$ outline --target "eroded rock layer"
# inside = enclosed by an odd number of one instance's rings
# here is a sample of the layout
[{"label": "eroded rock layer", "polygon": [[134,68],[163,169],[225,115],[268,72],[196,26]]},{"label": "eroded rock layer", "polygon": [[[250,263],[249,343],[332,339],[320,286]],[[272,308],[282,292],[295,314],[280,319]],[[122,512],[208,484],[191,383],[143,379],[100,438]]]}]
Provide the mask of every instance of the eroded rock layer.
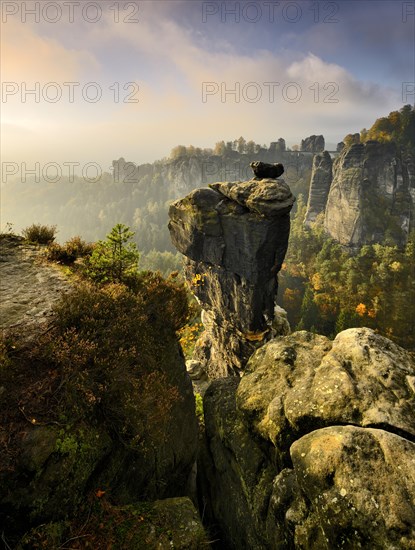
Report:
[{"label": "eroded rock layer", "polygon": [[326,151],[315,155],[313,159],[313,165],[310,186],[310,191],[305,220],[305,224],[308,225],[316,220],[317,216],[322,213],[324,213],[328,195],[332,180],[332,160],[330,154]]},{"label": "eroded rock layer", "polygon": [[325,212],[325,229],[332,237],[343,245],[354,248],[367,244],[379,242],[402,245],[406,243],[408,233],[411,229],[414,208],[411,194],[414,184],[412,174],[413,162],[410,155],[402,156],[395,143],[381,143],[374,141],[358,143],[344,149],[333,165],[333,178],[327,200]]},{"label": "eroded rock layer", "polygon": [[295,200],[284,180],[264,179],[258,181],[215,183],[204,189],[198,189],[171,205],[169,213],[170,219],[169,227],[172,240],[177,249],[187,257],[186,276],[203,309],[203,320],[206,330],[196,349],[195,356],[206,368],[211,378],[233,374],[243,367],[255,348],[256,343],[263,341],[270,332],[273,319],[277,286],[277,274],[281,267],[287,248],[290,224],[289,213]]}]

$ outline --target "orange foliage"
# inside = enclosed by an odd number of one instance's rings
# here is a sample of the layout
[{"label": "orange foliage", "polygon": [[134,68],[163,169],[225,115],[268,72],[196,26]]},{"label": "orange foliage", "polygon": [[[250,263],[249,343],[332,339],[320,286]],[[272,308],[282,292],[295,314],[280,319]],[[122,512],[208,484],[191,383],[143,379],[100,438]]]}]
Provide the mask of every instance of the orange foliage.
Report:
[{"label": "orange foliage", "polygon": [[361,303],[360,303],[356,306],[355,310],[358,315],[362,317],[367,313],[367,308],[365,304]]}]

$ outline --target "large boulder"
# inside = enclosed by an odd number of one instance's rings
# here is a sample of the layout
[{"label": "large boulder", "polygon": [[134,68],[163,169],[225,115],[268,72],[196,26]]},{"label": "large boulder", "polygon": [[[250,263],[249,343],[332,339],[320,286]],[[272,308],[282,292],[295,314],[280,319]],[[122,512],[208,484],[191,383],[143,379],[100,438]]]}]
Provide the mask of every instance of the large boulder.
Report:
[{"label": "large boulder", "polygon": [[169,212],[170,219],[169,228],[173,243],[180,252],[186,256],[186,276],[193,292],[200,302],[204,311],[203,320],[206,332],[197,346],[195,358],[203,363],[211,378],[233,374],[243,368],[257,344],[271,333],[277,287],[277,274],[281,267],[287,248],[290,224],[289,212],[294,202],[290,189],[282,180],[265,179],[243,182],[227,182],[211,184],[209,188],[195,190],[183,199],[172,203]]},{"label": "large boulder", "polygon": [[322,548],[410,548],[415,535],[414,522],[415,488],[414,466],[415,456],[415,363],[410,353],[366,328],[345,330],[333,340],[303,331],[272,340],[256,351],[248,363],[245,374],[240,381],[229,379],[212,383],[205,395],[206,446],[202,455],[202,477],[208,503],[207,509],[211,519],[230,548],[282,549],[287,548],[317,549]]}]

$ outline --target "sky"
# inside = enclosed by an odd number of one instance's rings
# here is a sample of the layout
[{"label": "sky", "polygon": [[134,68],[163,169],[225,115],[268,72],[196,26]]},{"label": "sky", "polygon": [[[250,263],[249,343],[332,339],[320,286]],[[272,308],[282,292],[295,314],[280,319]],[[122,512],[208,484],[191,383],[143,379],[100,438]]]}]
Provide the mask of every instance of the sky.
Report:
[{"label": "sky", "polygon": [[94,1],[24,2],[3,0],[1,31],[2,96],[1,100],[2,182],[13,172],[50,169],[79,173],[85,169],[109,171],[112,160],[121,157],[137,163],[152,162],[167,156],[176,144],[212,147],[219,140],[234,140],[240,136],[264,145],[283,137],[290,146],[313,134],[323,134],[328,144],[335,144],[347,134],[371,126],[375,119],[414,101],[415,2],[394,0],[281,1],[202,1],[196,0]]}]

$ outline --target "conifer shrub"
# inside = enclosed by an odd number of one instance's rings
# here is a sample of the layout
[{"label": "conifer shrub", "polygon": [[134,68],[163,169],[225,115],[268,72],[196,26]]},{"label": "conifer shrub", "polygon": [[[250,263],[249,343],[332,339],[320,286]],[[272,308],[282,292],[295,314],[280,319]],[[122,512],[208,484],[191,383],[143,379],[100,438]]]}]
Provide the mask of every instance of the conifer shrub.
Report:
[{"label": "conifer shrub", "polygon": [[135,279],[138,274],[138,266],[139,254],[136,244],[130,241],[135,234],[128,227],[119,223],[112,228],[111,232],[107,235],[106,240],[99,241],[95,244],[93,252],[88,261],[86,266],[85,275],[90,279],[99,283],[134,283]]},{"label": "conifer shrub", "polygon": [[50,226],[39,224],[32,224],[21,231],[23,236],[27,241],[31,243],[42,244],[47,245],[51,243],[55,240],[56,232],[56,226]]}]

